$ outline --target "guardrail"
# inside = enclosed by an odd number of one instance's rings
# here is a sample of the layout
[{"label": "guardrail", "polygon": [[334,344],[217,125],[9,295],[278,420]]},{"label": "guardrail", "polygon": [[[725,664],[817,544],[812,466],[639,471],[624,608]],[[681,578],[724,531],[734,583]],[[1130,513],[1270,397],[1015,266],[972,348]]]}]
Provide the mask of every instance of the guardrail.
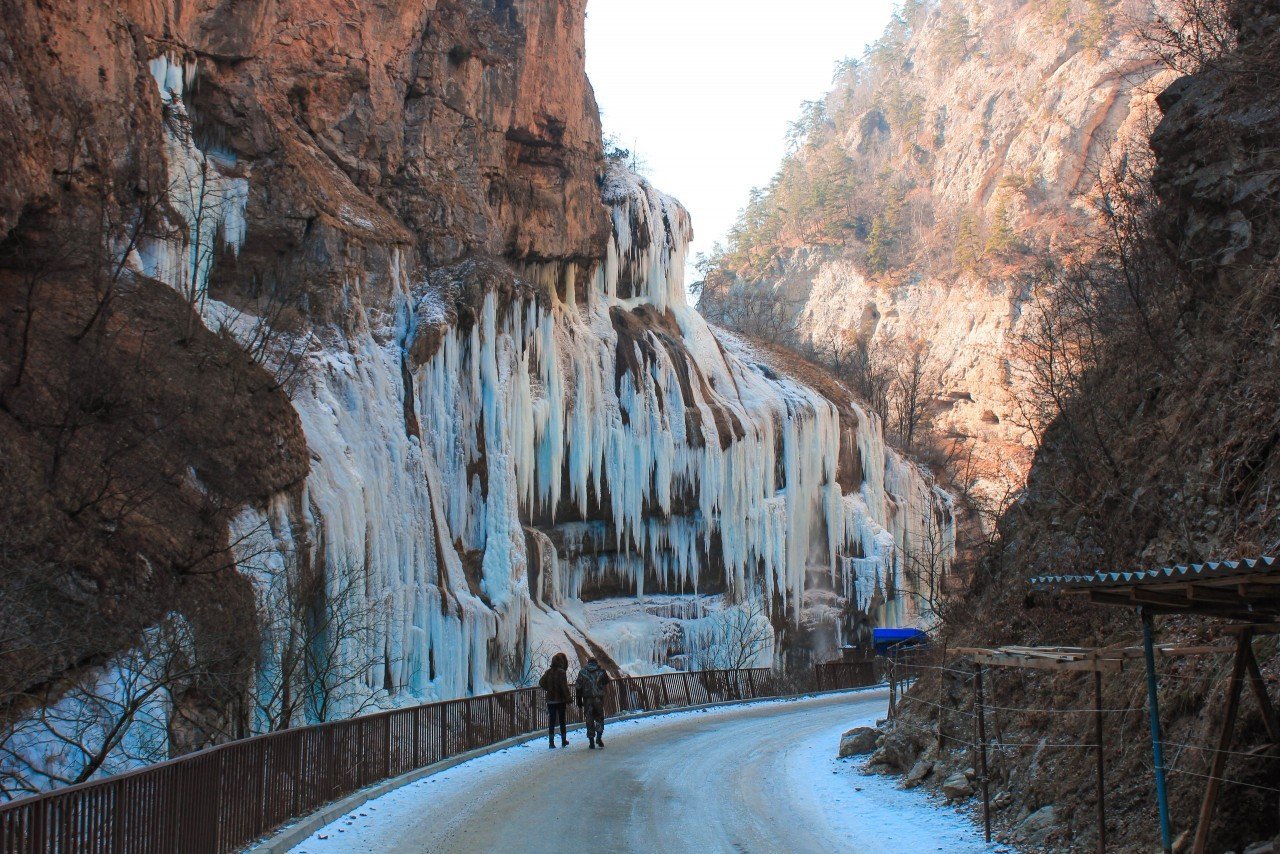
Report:
[{"label": "guardrail", "polygon": [[[0,804],[0,852],[99,854],[168,852],[221,854],[239,849],[290,821],[364,787],[514,736],[535,733],[548,725],[541,689],[528,688],[446,701],[323,724],[280,731],[233,742],[119,775]],[[686,672],[616,679],[606,697],[606,714],[661,710],[786,694],[779,674],[764,668]],[[815,674],[820,691],[875,684],[873,669],[859,665],[818,665]],[[580,712],[570,705],[569,721],[581,722]]]}]

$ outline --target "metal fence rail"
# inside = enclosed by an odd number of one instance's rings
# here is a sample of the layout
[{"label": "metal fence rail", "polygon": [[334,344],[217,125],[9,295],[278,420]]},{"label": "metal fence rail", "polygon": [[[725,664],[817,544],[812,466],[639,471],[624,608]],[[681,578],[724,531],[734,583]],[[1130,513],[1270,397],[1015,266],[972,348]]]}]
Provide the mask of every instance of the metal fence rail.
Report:
[{"label": "metal fence rail", "polygon": [[[548,725],[541,689],[527,688],[389,711],[368,716],[276,732],[234,742],[116,776],[72,786],[0,805],[0,852],[76,854],[141,853],[221,854],[239,849],[288,822],[366,786],[514,736],[534,733]],[[606,716],[774,696],[785,692],[777,673],[766,669],[712,670],[616,679],[606,695]],[[818,665],[815,675],[820,690],[860,687],[877,681],[870,665]],[[569,722],[581,722],[580,712],[570,705]]]}]

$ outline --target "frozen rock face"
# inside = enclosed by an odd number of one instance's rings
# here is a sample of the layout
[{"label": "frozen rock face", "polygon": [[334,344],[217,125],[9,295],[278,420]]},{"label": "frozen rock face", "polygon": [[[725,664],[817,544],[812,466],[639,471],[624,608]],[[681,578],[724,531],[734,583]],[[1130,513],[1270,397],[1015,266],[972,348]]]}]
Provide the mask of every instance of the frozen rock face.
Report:
[{"label": "frozen rock face", "polygon": [[[0,142],[0,293],[4,399],[0,433],[10,465],[3,470],[5,555],[20,554],[37,582],[0,590],[6,625],[46,654],[3,662],[0,723],[45,698],[51,705],[71,682],[100,683],[96,673],[143,642],[147,628],[170,618],[197,634],[198,650],[219,660],[190,660],[191,684],[166,687],[174,738],[159,740],[160,756],[242,734],[256,725],[242,694],[259,647],[278,643],[266,618],[301,606],[276,549],[234,562],[227,549],[267,530],[228,522],[285,514],[299,532],[288,566],[381,565],[413,559],[418,520],[405,515],[395,537],[373,539],[365,555],[311,527],[302,487],[317,460],[359,471],[370,481],[408,477],[377,444],[383,431],[405,433],[400,351],[389,351],[393,374],[370,373],[384,331],[405,334],[405,282],[425,282],[428,269],[475,253],[525,263],[602,257],[609,224],[597,181],[602,163],[598,113],[583,68],[583,0],[429,0],[417,3],[319,3],[13,4],[0,22],[0,119],[10,131]],[[311,363],[327,350],[337,370],[355,371],[329,410],[290,405],[289,394],[325,395]],[[71,442],[46,430],[86,407],[97,413]],[[320,432],[299,415],[345,422]],[[473,651],[460,641],[443,670]],[[395,383],[385,388],[360,387],[361,378]],[[331,517],[347,512],[334,492]]]},{"label": "frozen rock face", "polygon": [[[152,315],[164,306],[163,340],[181,339],[154,372],[183,393],[182,431],[140,456],[174,476],[203,535],[169,552],[117,528],[135,572],[96,566],[95,588],[161,578],[154,600],[91,650],[58,650],[66,674],[90,674],[79,694],[49,693],[49,701],[91,734],[111,729],[85,717],[104,685],[137,684],[166,732],[130,732],[103,768],[118,769],[256,731],[524,683],[552,649],[597,656],[625,671],[763,664],[826,653],[876,623],[926,622],[915,555],[927,543],[932,571],[947,567],[954,538],[949,499],[913,464],[885,448],[880,424],[836,384],[810,368],[711,328],[685,303],[682,273],[691,230],[685,210],[633,176],[603,168],[597,111],[582,68],[582,0],[431,0],[416,4],[326,4],[23,6],[5,21],[4,118],[15,129],[0,145],[12,170],[0,197],[7,356],[23,341],[41,354],[76,330],[22,339],[33,292],[16,287],[32,249],[58,250],[59,224],[100,223],[109,267]],[[23,718],[20,758],[73,780],[89,766],[37,717]],[[235,648],[212,686],[201,655],[225,640]],[[155,685],[156,661],[180,661],[190,674],[181,685]],[[109,615],[129,602],[88,587],[82,598]],[[59,280],[61,296],[93,293],[97,275]],[[186,530],[144,519],[139,528],[171,545]],[[168,646],[136,667],[132,663],[155,637]],[[197,623],[203,608],[223,622]]]},{"label": "frozen rock face", "polygon": [[691,229],[684,209],[627,172],[613,170],[603,186],[614,229],[601,264],[527,265],[519,276],[503,263],[475,259],[435,270],[424,282],[390,269],[391,304],[365,310],[366,324],[347,336],[321,333],[295,400],[312,452],[312,471],[300,501],[280,500],[266,515],[283,566],[307,553],[336,578],[354,563],[368,573],[363,588],[380,617],[374,641],[364,638],[348,652],[371,669],[361,689],[386,692],[387,703],[451,696],[518,683],[551,651],[570,648],[636,674],[671,666],[740,666],[834,650],[862,624],[920,621],[919,585],[906,560],[920,542],[936,543],[940,560],[949,561],[954,537],[949,500],[922,471],[885,448],[878,423],[833,382],[825,395],[791,376],[775,358],[707,325],[685,302],[681,277]]}]

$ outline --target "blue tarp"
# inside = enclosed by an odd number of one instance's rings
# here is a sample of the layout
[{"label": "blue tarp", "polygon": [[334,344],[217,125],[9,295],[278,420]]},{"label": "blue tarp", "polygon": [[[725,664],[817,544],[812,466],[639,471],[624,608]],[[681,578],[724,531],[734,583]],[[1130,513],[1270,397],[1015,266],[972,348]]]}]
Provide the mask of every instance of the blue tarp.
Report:
[{"label": "blue tarp", "polygon": [[916,628],[873,628],[873,643],[877,652],[882,654],[891,650],[911,647],[927,643],[928,639],[926,632]]}]

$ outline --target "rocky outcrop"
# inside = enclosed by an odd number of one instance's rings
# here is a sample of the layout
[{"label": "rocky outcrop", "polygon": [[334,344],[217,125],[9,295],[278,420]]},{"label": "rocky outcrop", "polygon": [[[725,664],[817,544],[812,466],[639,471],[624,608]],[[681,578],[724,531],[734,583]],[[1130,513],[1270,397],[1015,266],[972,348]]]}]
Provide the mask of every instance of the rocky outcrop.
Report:
[{"label": "rocky outcrop", "polygon": [[[264,603],[245,570],[256,553],[235,519],[247,508],[279,503],[305,529],[304,479],[348,450],[320,448],[295,402],[316,353],[365,333],[383,311],[396,311],[391,288],[475,252],[516,263],[601,257],[608,227],[597,184],[601,166],[598,115],[582,67],[582,3],[510,2],[353,6],[328,4],[4,5],[0,25],[4,181],[0,191],[0,345],[3,355],[0,429],[9,466],[3,469],[4,632],[0,716],[19,727],[3,736],[9,745],[50,736],[19,716],[32,705],[59,704],[54,724],[95,752],[92,733],[110,730],[78,700],[106,693],[121,710],[137,699],[114,694],[166,670],[185,674],[156,694],[171,697],[173,714],[147,704],[170,734],[146,747],[118,745],[104,768],[151,759],[245,733],[256,726],[246,696],[268,627],[251,617]],[[46,773],[91,773],[73,750],[62,765],[35,758],[39,772],[5,765],[4,789],[40,784]],[[323,531],[309,532],[293,564],[325,564]],[[386,429],[405,432],[397,358]],[[196,646],[157,653],[155,639],[172,631]]]},{"label": "rocky outcrop", "polygon": [[583,2],[429,0],[422,4],[351,7],[324,3],[259,3],[234,9],[219,3],[173,6],[137,3],[111,7],[9,5],[6,9],[4,87],[14,95],[3,106],[5,124],[13,129],[0,150],[9,166],[0,217],[6,235],[35,210],[56,208],[105,171],[115,179],[122,203],[131,194],[164,191],[162,95],[149,79],[148,64],[164,57],[177,68],[200,142],[236,156],[241,169],[253,175],[246,214],[252,224],[239,264],[225,270],[225,279],[279,279],[282,259],[311,261],[315,274],[340,279],[341,260],[356,246],[417,246],[428,264],[448,263],[473,250],[516,259],[594,258],[603,246],[607,226],[595,183],[600,161],[599,119],[583,65]]}]

